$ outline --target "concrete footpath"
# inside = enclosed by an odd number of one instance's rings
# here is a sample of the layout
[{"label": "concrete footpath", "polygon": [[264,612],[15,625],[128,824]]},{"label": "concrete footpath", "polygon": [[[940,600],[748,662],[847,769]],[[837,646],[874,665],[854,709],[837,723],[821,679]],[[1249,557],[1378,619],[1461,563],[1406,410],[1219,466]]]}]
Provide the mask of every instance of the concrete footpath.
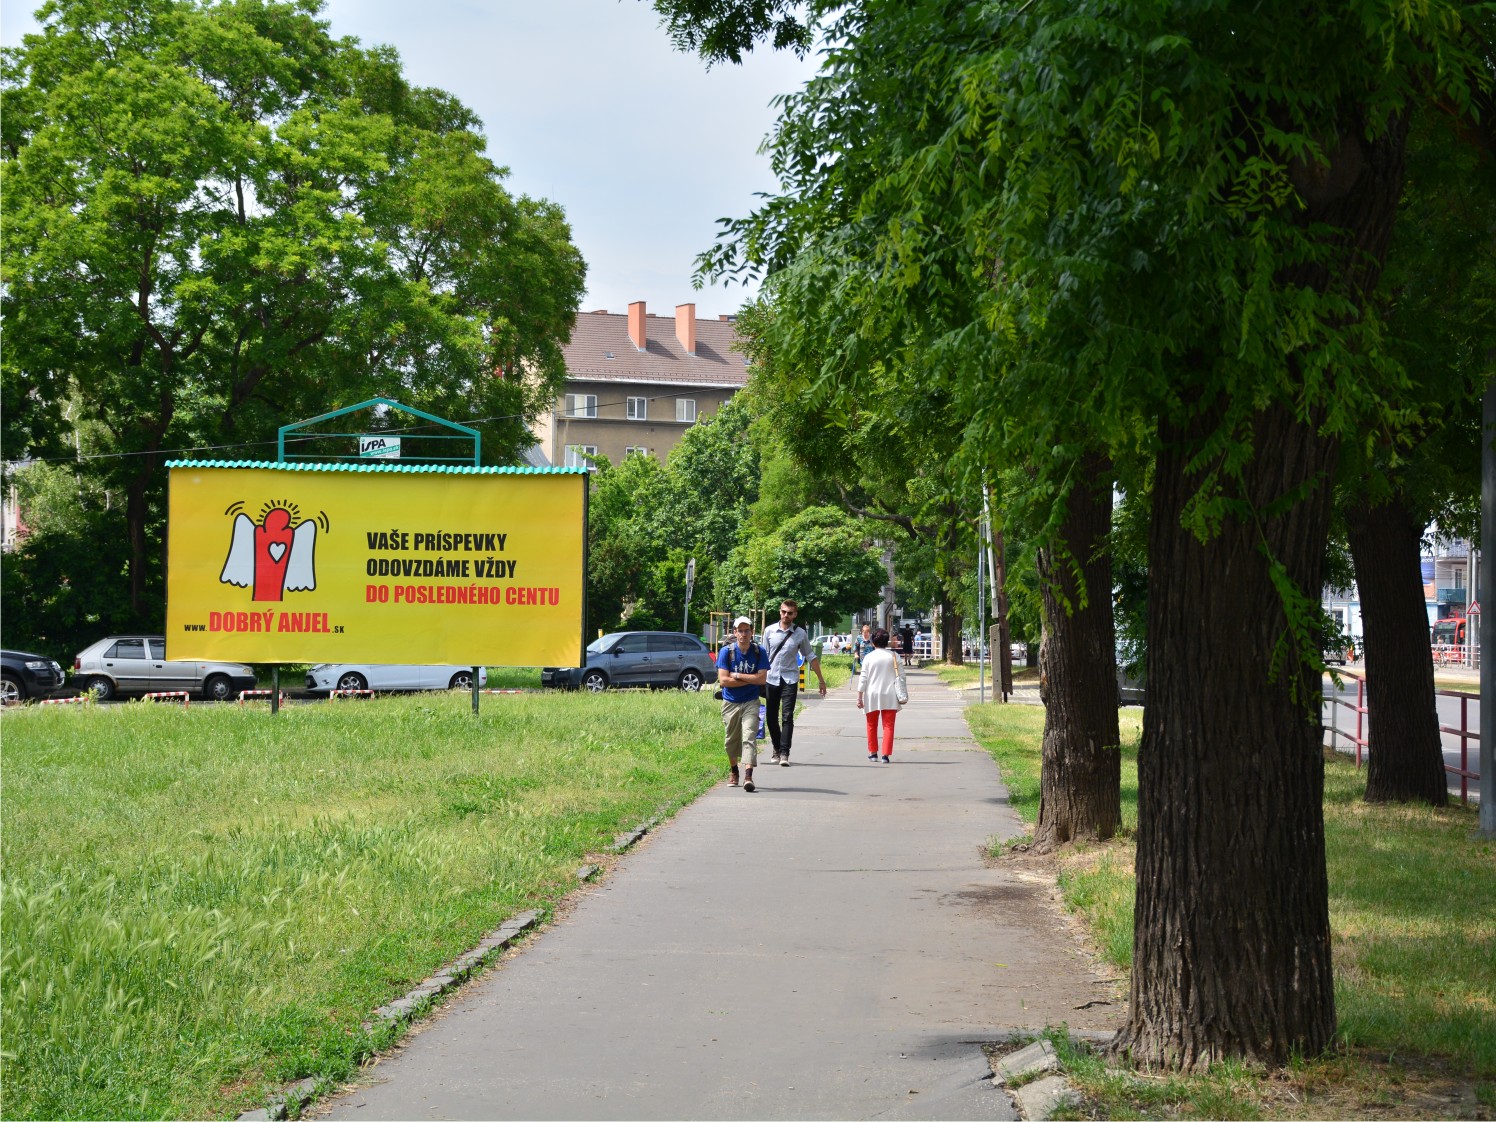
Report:
[{"label": "concrete footpath", "polygon": [[988,839],[1022,832],[993,762],[968,736],[961,697],[928,672],[912,671],[910,703],[899,717],[893,764],[867,763],[863,715],[855,706],[855,684],[803,704],[790,769],[759,763],[754,794],[721,784],[648,836],[554,925],[537,933],[519,953],[458,993],[397,1051],[366,1071],[364,1082],[313,1110],[318,1116],[365,1119],[607,1119],[1014,1118],[1011,1104],[993,1085],[981,1045],[1015,1028],[1067,1022],[1072,1029],[1112,1029],[1122,1009],[1060,916],[1042,879],[984,865]]}]

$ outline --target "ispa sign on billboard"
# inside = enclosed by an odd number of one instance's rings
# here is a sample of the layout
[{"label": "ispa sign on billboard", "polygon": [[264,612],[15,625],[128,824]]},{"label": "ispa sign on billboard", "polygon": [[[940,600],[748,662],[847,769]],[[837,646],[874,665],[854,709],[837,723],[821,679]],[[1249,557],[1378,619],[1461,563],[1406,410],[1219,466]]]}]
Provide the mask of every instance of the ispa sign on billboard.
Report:
[{"label": "ispa sign on billboard", "polygon": [[167,632],[173,657],[274,663],[371,662],[479,665],[580,665],[582,658],[587,473],[578,469],[428,468],[365,465],[215,464],[176,461],[170,469]]}]

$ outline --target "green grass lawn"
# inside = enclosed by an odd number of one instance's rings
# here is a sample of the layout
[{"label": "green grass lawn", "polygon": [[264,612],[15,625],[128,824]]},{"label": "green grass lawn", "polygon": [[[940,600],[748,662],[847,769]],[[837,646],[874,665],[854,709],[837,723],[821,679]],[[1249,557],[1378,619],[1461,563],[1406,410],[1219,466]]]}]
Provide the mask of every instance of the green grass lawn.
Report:
[{"label": "green grass lawn", "polygon": [[[1310,1063],[1294,1076],[1303,1090],[1359,1080],[1369,1101],[1386,1092],[1387,1072],[1346,1058],[1373,1053],[1415,1065],[1425,1060],[1468,1077],[1487,1113],[1496,1100],[1496,843],[1475,837],[1476,811],[1463,807],[1371,806],[1363,801],[1366,774],[1343,756],[1326,762],[1325,827],[1341,1053]],[[1141,729],[1140,710],[1122,711],[1122,836],[1109,845],[1076,848],[1060,857],[1058,876],[1067,905],[1083,916],[1103,957],[1121,970],[1131,967],[1133,912],[1133,836],[1137,811],[1137,752]],[[1302,1114],[1276,1099],[1266,1113],[1252,1113],[1263,1083],[1231,1070],[1199,1082],[1174,1080],[1179,1092],[1168,1109],[1142,1107],[1146,1085],[1104,1077],[1098,1064],[1086,1088],[1108,1103],[1110,1117],[1346,1117],[1344,1101],[1328,1114],[1306,1101]],[[1018,813],[1030,824],[1036,821],[1043,709],[1035,706],[989,704],[966,709],[973,733],[998,762]],[[1453,1116],[1447,1103],[1407,1117]],[[1222,1087],[1237,1087],[1226,1099]]]},{"label": "green grass lawn", "polygon": [[487,689],[541,689],[540,667],[488,667],[487,672]]},{"label": "green grass lawn", "polygon": [[[991,664],[981,667],[973,660],[957,665],[946,662],[931,663],[927,666],[952,688],[963,689],[978,687],[984,677],[987,689],[991,692],[999,668]],[[1015,663],[1012,668],[1015,687],[1032,687],[1038,684],[1038,667],[1030,668],[1020,663]]]},{"label": "green grass lawn", "polygon": [[722,766],[719,710],[706,693],[626,692],[489,696],[475,719],[465,694],[435,694],[289,706],[273,718],[264,707],[124,705],[9,710],[3,718],[4,811],[0,1034],[4,1049],[0,1112],[5,1118],[137,1118],[230,1116],[262,1102],[265,1088],[308,1075],[342,1076],[389,1037],[364,1032],[361,1021],[520,910],[548,907],[575,885],[574,869],[625,829],[689,802],[719,778]]}]

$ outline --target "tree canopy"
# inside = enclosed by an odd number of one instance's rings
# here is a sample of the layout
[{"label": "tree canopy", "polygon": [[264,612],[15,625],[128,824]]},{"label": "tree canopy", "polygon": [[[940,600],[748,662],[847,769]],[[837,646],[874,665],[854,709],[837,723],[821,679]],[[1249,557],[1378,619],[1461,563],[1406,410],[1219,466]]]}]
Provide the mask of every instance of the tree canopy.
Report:
[{"label": "tree canopy", "polygon": [[[804,91],[788,96],[770,146],[782,190],[733,223],[702,263],[706,273],[762,272],[775,312],[771,344],[824,397],[858,400],[874,376],[919,384],[961,425],[961,458],[983,470],[1021,469],[1013,500],[1044,516],[1053,541],[1092,452],[1109,457],[1127,491],[1149,495],[1147,625],[1150,682],[1140,769],[1135,965],[1128,1021],[1115,1046],[1146,1065],[1197,1067],[1229,1055],[1273,1063],[1329,1045],[1335,1025],[1323,854],[1322,763],[1305,707],[1317,699],[1319,599],[1333,483],[1342,444],[1406,427],[1414,416],[1408,369],[1388,347],[1386,321],[1374,298],[1401,203],[1410,124],[1420,111],[1446,115],[1489,167],[1493,68],[1491,7],[1448,0],[1411,8],[1302,9],[1285,3],[1116,5],[1085,0],[866,0],[802,8],[824,37],[825,65]],[[689,41],[723,59],[771,33],[791,8],[771,1],[655,0],[661,12],[705,21]]]},{"label": "tree canopy", "polygon": [[583,289],[584,267],[558,205],[508,193],[504,170],[484,155],[478,119],[450,94],[407,84],[395,51],[332,37],[318,0],[50,0],[40,11],[41,30],[4,53],[0,134],[6,211],[4,396],[6,457],[55,456],[70,444],[79,472],[124,495],[131,610],[142,626],[159,614],[145,590],[159,558],[163,459],[192,448],[225,458],[271,459],[276,426],[383,395],[480,428],[489,462],[510,462],[529,442],[528,423],[551,403],[564,372],[561,351]]}]

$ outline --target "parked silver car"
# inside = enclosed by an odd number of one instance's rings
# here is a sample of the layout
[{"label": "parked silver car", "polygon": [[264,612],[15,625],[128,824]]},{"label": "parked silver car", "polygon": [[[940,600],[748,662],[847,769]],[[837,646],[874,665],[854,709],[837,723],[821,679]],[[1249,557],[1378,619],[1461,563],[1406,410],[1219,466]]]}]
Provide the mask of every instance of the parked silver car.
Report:
[{"label": "parked silver car", "polygon": [[579,687],[596,692],[615,686],[652,686],[675,687],[694,692],[717,679],[715,655],[699,637],[685,633],[636,631],[605,634],[586,646],[586,666],[575,668],[543,667],[541,677],[543,687],[574,689]]},{"label": "parked silver car", "polygon": [[[472,667],[450,665],[384,664],[321,664],[311,667],[306,676],[306,690],[325,693],[334,690],[440,690],[453,689],[470,690],[472,686]],[[479,667],[479,687],[486,684],[487,672],[485,667]]]},{"label": "parked silver car", "polygon": [[76,656],[73,668],[75,683],[104,701],[119,694],[176,691],[199,693],[209,700],[232,700],[243,690],[255,688],[255,672],[247,665],[232,663],[167,659],[165,637],[158,636],[110,636],[89,646]]}]

